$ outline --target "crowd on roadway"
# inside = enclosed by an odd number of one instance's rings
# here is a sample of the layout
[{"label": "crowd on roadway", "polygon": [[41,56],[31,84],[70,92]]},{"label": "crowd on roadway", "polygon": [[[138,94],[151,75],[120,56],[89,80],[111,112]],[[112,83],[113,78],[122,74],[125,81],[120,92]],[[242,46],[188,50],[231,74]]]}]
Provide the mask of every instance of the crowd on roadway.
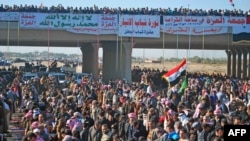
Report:
[{"label": "crowd on roadway", "polygon": [[123,8],[119,7],[117,8],[105,7],[99,8],[99,7],[95,5],[92,7],[69,7],[71,6],[64,7],[63,5],[59,4],[58,6],[54,6],[48,7],[41,4],[42,5],[12,5],[14,6],[0,4],[0,12],[31,12],[52,13],[65,13],[86,14],[126,14],[137,15],[141,14],[146,15],[158,15],[189,16],[249,16],[250,14],[250,10],[248,11],[244,11],[240,9],[232,9],[234,10],[228,9],[195,9],[185,8],[183,7],[171,9],[172,8],[151,8],[147,7],[141,8]]},{"label": "crowd on roadway", "polygon": [[[149,69],[141,69],[137,67],[132,69],[133,83],[126,82],[126,79],[109,81],[105,83],[100,80],[94,81],[87,77],[83,77],[81,82],[77,83],[69,74],[62,90],[58,85],[53,76],[45,76],[33,78],[26,83],[23,83],[22,78],[23,73],[16,68],[8,68],[14,73],[14,77],[3,75],[0,76],[1,87],[0,88],[0,108],[1,112],[0,117],[0,128],[1,132],[7,132],[9,121],[12,117],[12,113],[21,111],[24,115],[19,128],[25,128],[25,133],[23,141],[126,141],[223,141],[224,126],[228,124],[239,125],[250,125],[250,81],[247,79],[240,79],[230,76],[218,74],[186,73],[188,84],[185,89],[181,90],[183,79],[176,85],[170,88],[165,84],[161,82],[161,75],[164,71]],[[3,69],[0,72],[7,71]]]}]

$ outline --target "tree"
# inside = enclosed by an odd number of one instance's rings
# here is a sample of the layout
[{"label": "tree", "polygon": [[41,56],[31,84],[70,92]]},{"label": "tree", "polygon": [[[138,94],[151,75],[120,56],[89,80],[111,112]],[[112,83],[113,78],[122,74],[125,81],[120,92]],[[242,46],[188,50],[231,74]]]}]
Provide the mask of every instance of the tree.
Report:
[{"label": "tree", "polygon": [[161,61],[161,62],[165,60],[163,59],[165,58],[161,57],[157,59],[157,61]]}]

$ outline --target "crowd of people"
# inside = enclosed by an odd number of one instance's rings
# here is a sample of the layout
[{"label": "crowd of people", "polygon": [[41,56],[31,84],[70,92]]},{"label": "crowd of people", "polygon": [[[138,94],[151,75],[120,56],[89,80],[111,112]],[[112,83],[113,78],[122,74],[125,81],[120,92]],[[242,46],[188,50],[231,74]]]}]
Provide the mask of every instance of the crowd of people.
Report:
[{"label": "crowd of people", "polygon": [[175,87],[168,87],[162,84],[159,77],[163,71],[147,69],[133,68],[132,73],[134,83],[128,83],[125,79],[121,80],[111,81],[107,83],[92,80],[87,77],[83,77],[81,83],[77,83],[72,76],[68,75],[63,88],[59,88],[57,83],[53,77],[44,75],[34,78],[26,83],[22,82],[22,72],[14,67],[7,70],[15,73],[14,78],[1,75],[0,100],[1,119],[0,126],[1,132],[7,132],[9,120],[12,118],[12,113],[17,112],[22,112],[24,116],[21,122],[25,132],[23,141],[125,141],[223,141],[224,126],[229,124],[232,125],[249,125],[250,121],[250,80],[237,78],[230,76],[218,74],[186,73],[188,84],[181,92],[181,87],[184,77]]},{"label": "crowd of people", "polygon": [[14,6],[0,4],[0,12],[31,12],[52,13],[65,13],[86,14],[123,14],[140,15],[138,14],[147,15],[158,15],[189,16],[249,16],[250,14],[250,10],[248,11],[239,10],[235,9],[232,10],[228,9],[195,9],[185,8],[183,7],[171,9],[172,8],[150,8],[146,7],[142,8],[120,8],[122,7],[115,8],[105,7],[99,8],[99,7],[95,5],[92,7],[69,7],[71,6],[65,7],[60,4],[58,6],[54,6],[48,7],[41,4],[42,5],[12,5]]}]

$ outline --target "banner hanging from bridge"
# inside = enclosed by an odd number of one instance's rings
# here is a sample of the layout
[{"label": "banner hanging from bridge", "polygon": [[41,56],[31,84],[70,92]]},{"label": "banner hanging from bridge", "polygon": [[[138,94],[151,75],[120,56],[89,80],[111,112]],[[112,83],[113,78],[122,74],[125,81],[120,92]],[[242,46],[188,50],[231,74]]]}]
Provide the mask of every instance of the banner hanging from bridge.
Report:
[{"label": "banner hanging from bridge", "polygon": [[65,29],[68,31],[76,33],[95,34],[114,34],[117,32],[118,22],[118,16],[116,15],[102,14],[73,14],[53,13],[20,13],[20,27],[23,28],[31,28],[52,29]]},{"label": "banner hanging from bridge", "polygon": [[[0,12],[0,21],[20,22],[19,23],[20,28],[32,29],[42,29],[61,30],[65,30],[69,32],[80,34],[118,34],[119,36],[130,37],[143,37],[160,38],[160,32],[164,32],[169,34],[196,35],[224,34],[230,32],[234,34],[245,33],[250,33],[250,17],[243,17],[221,16],[162,16],[162,24],[160,25],[160,15],[120,15],[120,17],[116,14],[83,14],[61,13],[49,13],[15,12]],[[232,27],[232,31],[228,29]]]},{"label": "banner hanging from bridge", "polygon": [[170,34],[188,35],[208,35],[219,34],[223,34],[228,33],[228,27],[216,26],[214,26],[210,27],[212,26],[200,27],[201,26],[195,27],[191,26],[191,27],[186,26],[182,26],[176,27],[177,26],[171,27],[167,27],[161,26],[161,32],[164,32]]},{"label": "banner hanging from bridge", "polygon": [[163,23],[165,27],[171,27],[178,26],[176,27],[182,26],[195,27],[199,26],[203,27],[210,26],[242,26],[246,24],[246,17],[240,17],[222,16],[163,16]]},{"label": "banner hanging from bridge", "polygon": [[19,21],[19,13],[17,12],[0,12],[0,21],[7,21],[14,22],[15,20],[15,22]]},{"label": "banner hanging from bridge", "polygon": [[[170,34],[191,35],[206,35],[219,34],[223,34],[231,32],[234,34],[242,33],[245,32],[250,33],[250,24],[247,24],[248,19],[246,19],[250,17],[239,17],[219,16],[163,16],[163,25],[161,25],[161,32],[169,33]],[[232,27],[232,31],[229,30],[230,27]]]},{"label": "banner hanging from bridge", "polygon": [[160,16],[144,15],[120,15],[119,20],[119,36],[132,37],[148,37],[159,38],[160,36]]},{"label": "banner hanging from bridge", "polygon": [[98,22],[98,28],[79,27],[67,28],[66,30],[70,32],[81,34],[96,34],[94,35],[103,34],[117,34],[118,28],[118,15],[104,14],[102,14],[97,16]]}]

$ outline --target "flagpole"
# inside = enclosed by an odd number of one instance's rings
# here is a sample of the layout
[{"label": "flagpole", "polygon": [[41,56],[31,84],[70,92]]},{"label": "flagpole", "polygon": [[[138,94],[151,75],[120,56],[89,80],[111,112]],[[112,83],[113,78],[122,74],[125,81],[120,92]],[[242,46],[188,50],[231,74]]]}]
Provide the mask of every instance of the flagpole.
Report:
[{"label": "flagpole", "polygon": [[[98,26],[97,31],[97,35],[96,39],[97,37],[96,41],[97,39],[96,48],[98,51],[97,52],[98,56],[97,54],[98,59],[96,60],[98,60],[97,65],[98,63],[98,69],[99,67],[99,52],[98,54],[99,49],[98,46],[99,48],[100,36],[99,38],[100,34],[100,27]],[[99,20],[99,16],[98,14],[98,18]]]},{"label": "flagpole", "polygon": [[176,43],[177,55],[177,60],[179,58],[178,55],[179,43],[178,44],[179,40],[179,36],[177,31],[176,39]]},{"label": "flagpole", "polygon": [[122,47],[123,41],[123,37],[121,36],[120,50],[120,70],[122,70],[122,59],[123,61],[122,57],[123,47],[122,49],[123,45]]},{"label": "flagpole", "polygon": [[233,34],[233,28],[232,26],[231,33],[231,45],[232,45],[234,41]]},{"label": "flagpole", "polygon": [[120,51],[119,55],[120,53],[119,57],[120,55],[119,59],[120,58],[119,62],[120,62],[119,66],[119,70],[122,70],[122,54],[123,50],[122,47],[123,41],[123,37],[121,33],[120,42]]},{"label": "flagpole", "polygon": [[[134,43],[134,37],[132,35],[131,43],[132,41],[131,48],[133,51]],[[132,53],[131,54],[132,56]]]},{"label": "flagpole", "polygon": [[186,57],[188,61],[188,49],[186,49]]},{"label": "flagpole", "polygon": [[17,24],[18,32],[17,30],[18,34],[17,32],[18,35],[18,45],[19,47],[20,34],[20,32],[19,21],[18,19]]},{"label": "flagpole", "polygon": [[[78,50],[80,46],[79,43],[79,39],[77,39],[76,53],[77,55],[77,66],[78,68],[80,64],[79,63],[79,59]],[[99,65],[99,57],[98,59],[98,67]]]},{"label": "flagpole", "polygon": [[7,53],[6,58],[9,58],[9,44],[10,30],[10,21],[8,19],[8,26],[7,24],[8,28],[7,39]]},{"label": "flagpole", "polygon": [[100,65],[99,64],[99,55],[98,51],[99,53],[99,49],[100,35],[100,28],[98,28],[97,42],[96,45],[97,52],[98,56],[97,54],[98,59],[96,60],[98,60],[97,65],[98,63],[98,69]]},{"label": "flagpole", "polygon": [[[134,32],[133,32],[131,40],[132,44],[131,45],[131,50],[133,50],[134,42]],[[133,29],[134,25],[133,27],[133,21],[132,24],[132,31]],[[132,53],[131,54],[132,56]]]},{"label": "flagpole", "polygon": [[50,57],[50,21],[48,21],[48,31],[47,32],[48,36],[47,34],[48,40],[47,38],[48,42],[48,69],[49,71],[50,63],[50,59],[49,61]]},{"label": "flagpole", "polygon": [[[188,47],[186,50],[186,57],[188,60]],[[188,31],[188,36],[189,36],[189,32]],[[188,38],[189,38],[189,37],[188,37]]]},{"label": "flagpole", "polygon": [[145,48],[143,48],[143,69],[145,66]]},{"label": "flagpole", "polygon": [[191,30],[189,26],[189,46],[187,59],[188,61],[190,56],[191,42]]},{"label": "flagpole", "polygon": [[[116,42],[117,40],[116,49],[116,75],[118,75],[118,58],[119,54],[118,56],[119,51],[118,53],[119,45],[119,26],[117,27],[117,31]],[[121,14],[118,14],[118,18],[120,22],[120,17],[119,19],[120,15]]]},{"label": "flagpole", "polygon": [[[228,37],[227,45],[227,49],[229,52],[229,48],[230,38],[230,33],[228,33]],[[231,27],[228,27],[228,32],[230,31],[229,28]],[[232,32],[231,33],[232,35]]]},{"label": "flagpole", "polygon": [[[187,61],[188,60],[189,48],[188,46],[186,57]],[[190,26],[189,29],[189,31],[188,34],[189,32],[188,36],[190,33]],[[189,9],[189,3],[188,5],[188,11]],[[190,47],[189,43],[188,44]],[[187,37],[189,38],[189,36]],[[188,39],[188,40],[189,40],[190,39]]]},{"label": "flagpole", "polygon": [[203,30],[202,43],[202,50],[203,48],[202,53],[202,59],[204,59],[204,27],[203,25]]},{"label": "flagpole", "polygon": [[163,69],[165,66],[165,34],[164,30],[162,31],[163,37],[163,61],[162,59],[163,63]]}]

